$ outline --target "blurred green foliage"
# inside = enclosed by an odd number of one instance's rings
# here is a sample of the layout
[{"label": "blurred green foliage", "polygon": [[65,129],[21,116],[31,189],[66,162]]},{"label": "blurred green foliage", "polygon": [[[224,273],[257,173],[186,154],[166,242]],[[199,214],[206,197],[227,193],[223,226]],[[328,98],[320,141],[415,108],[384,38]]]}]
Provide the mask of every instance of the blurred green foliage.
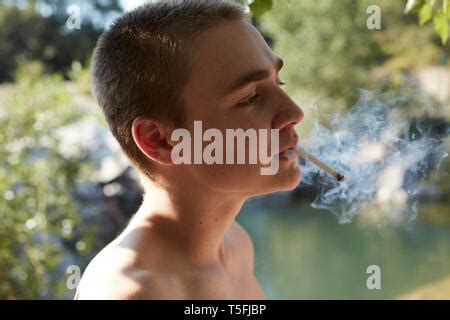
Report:
[{"label": "blurred green foliage", "polygon": [[[5,0],[0,0],[0,60],[2,64],[0,71],[0,81],[13,81],[15,67],[28,60],[41,61],[47,73],[61,72],[65,75],[70,69],[73,61],[80,61],[83,65],[87,63],[97,39],[104,28],[104,24],[96,25],[95,20],[105,21],[111,14],[122,12],[118,0],[96,1],[42,0],[21,0],[22,6],[18,6],[18,3]],[[79,5],[81,10],[80,18],[81,24],[80,30],[69,30],[65,25],[69,15],[67,11],[69,5]],[[42,11],[46,12],[45,16]]]},{"label": "blurred green foliage", "polygon": [[287,63],[282,75],[291,88],[300,88],[301,95],[312,91],[316,95],[332,98],[335,107],[341,105],[346,105],[357,97],[356,87],[371,79],[367,75],[367,70],[375,65],[385,58],[379,45],[374,40],[372,36],[373,31],[367,28],[365,11],[370,1],[358,1],[344,0],[340,1],[324,0],[319,2],[297,1],[276,1],[273,10],[262,18],[262,24],[263,30],[274,37],[274,49]]},{"label": "blurred green foliage", "polygon": [[447,0],[408,0],[408,1],[405,7],[405,13],[414,12],[418,13],[419,23],[421,25],[423,25],[432,20],[435,30],[439,36],[443,45],[447,43],[449,36],[450,14],[450,2]]},{"label": "blurred green foliage", "polygon": [[[259,20],[263,32],[272,38],[274,51],[286,61],[285,66],[281,72],[281,79],[287,83],[286,89],[290,95],[304,107],[317,99],[322,113],[326,115],[348,108],[356,102],[360,94],[359,89],[376,90],[401,87],[413,70],[422,66],[441,64],[448,64],[450,53],[450,45],[443,46],[430,25],[418,26],[415,15],[404,15],[404,2],[384,0],[373,1],[365,0],[354,1],[350,0],[322,0],[317,2],[303,1],[274,1],[273,9]],[[374,4],[380,6],[381,30],[370,30],[365,22],[369,16],[367,7]],[[301,130],[304,135],[311,130],[311,124],[306,116]]]},{"label": "blurred green foliage", "polygon": [[267,12],[271,10],[273,5],[273,0],[254,0],[249,6],[250,9],[253,15],[257,18],[259,18]]},{"label": "blurred green foliage", "polygon": [[[77,210],[77,205],[71,194],[76,184],[87,180],[92,168],[84,150],[67,157],[60,151],[65,142],[64,137],[57,133],[59,129],[83,119],[85,113],[73,98],[81,93],[72,91],[60,75],[43,75],[43,65],[35,62],[23,65],[16,71],[16,86],[2,88],[1,94],[0,125],[0,142],[2,146],[0,152],[0,299],[13,298],[62,297],[66,292],[64,274],[56,274],[62,256],[68,249],[63,247],[64,241],[72,240],[74,227],[81,222]],[[76,247],[80,249],[75,258],[89,253],[89,240],[87,234],[83,244]]]}]

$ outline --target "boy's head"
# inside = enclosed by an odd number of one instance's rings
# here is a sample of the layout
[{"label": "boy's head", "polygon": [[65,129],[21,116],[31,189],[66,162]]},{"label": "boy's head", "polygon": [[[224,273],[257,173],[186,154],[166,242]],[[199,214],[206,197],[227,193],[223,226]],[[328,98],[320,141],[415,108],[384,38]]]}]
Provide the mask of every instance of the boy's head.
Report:
[{"label": "boy's head", "polygon": [[[297,139],[293,126],[302,120],[303,114],[300,108],[281,90],[278,75],[282,62],[269,48],[260,34],[251,24],[249,17],[242,7],[230,1],[186,1],[165,1],[149,3],[118,18],[99,40],[94,53],[93,66],[93,81],[94,91],[112,132],[126,154],[138,171],[151,179],[161,178],[166,181],[180,180],[221,191],[242,192],[250,195],[294,188],[300,180],[300,172],[295,161],[281,160],[277,174],[268,177],[260,174],[261,164],[250,164],[176,165],[172,163],[171,151],[175,143],[171,139],[171,131],[177,128],[185,128],[194,135],[194,120],[202,121],[203,131],[213,127],[225,135],[226,129],[279,129],[279,150],[292,145]],[[203,148],[209,143],[204,141]]]}]

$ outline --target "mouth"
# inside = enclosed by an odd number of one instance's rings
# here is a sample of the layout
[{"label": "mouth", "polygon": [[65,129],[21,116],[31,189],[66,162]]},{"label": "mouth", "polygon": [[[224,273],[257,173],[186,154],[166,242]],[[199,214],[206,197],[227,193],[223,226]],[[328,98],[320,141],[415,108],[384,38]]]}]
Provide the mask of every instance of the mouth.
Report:
[{"label": "mouth", "polygon": [[292,161],[297,159],[298,158],[298,154],[295,148],[289,148],[279,153],[279,159],[282,160]]},{"label": "mouth", "polygon": [[298,143],[298,138],[294,138],[296,139],[292,139],[284,148],[282,148],[280,153],[278,154],[280,159],[283,160],[288,160],[290,161],[295,160],[298,158],[298,154],[295,148],[297,148],[296,147]]}]

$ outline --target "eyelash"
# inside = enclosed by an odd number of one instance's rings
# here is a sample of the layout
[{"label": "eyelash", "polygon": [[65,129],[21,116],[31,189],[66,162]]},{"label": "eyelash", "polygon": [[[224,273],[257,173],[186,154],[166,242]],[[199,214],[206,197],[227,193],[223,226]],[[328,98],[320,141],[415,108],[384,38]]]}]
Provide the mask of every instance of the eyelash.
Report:
[{"label": "eyelash", "polygon": [[[238,103],[238,106],[248,106],[253,104],[260,96],[261,95],[256,93],[251,96],[247,98],[242,102]],[[281,81],[277,84],[280,86],[282,86],[286,84],[286,83]],[[248,100],[252,100],[253,101],[248,101]]]},{"label": "eyelash", "polygon": [[260,97],[260,94],[256,94],[256,93],[251,96],[247,98],[243,101],[238,104],[238,106],[247,106],[251,105],[255,102],[258,97]]}]

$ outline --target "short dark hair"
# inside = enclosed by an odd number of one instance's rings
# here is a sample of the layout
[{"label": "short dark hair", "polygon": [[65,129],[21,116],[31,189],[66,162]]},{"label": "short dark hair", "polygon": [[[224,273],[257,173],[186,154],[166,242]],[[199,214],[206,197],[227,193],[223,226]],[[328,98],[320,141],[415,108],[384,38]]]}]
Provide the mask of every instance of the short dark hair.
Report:
[{"label": "short dark hair", "polygon": [[232,1],[192,0],[169,0],[145,4],[117,18],[98,40],[93,56],[92,72],[93,78],[93,92],[103,111],[110,129],[126,155],[134,166],[148,177],[152,178],[149,159],[139,150],[132,137],[131,127],[134,119],[141,115],[174,126],[182,124],[184,120],[183,98],[181,92],[190,72],[190,43],[200,32],[226,21],[238,19],[250,19],[242,6]]}]

